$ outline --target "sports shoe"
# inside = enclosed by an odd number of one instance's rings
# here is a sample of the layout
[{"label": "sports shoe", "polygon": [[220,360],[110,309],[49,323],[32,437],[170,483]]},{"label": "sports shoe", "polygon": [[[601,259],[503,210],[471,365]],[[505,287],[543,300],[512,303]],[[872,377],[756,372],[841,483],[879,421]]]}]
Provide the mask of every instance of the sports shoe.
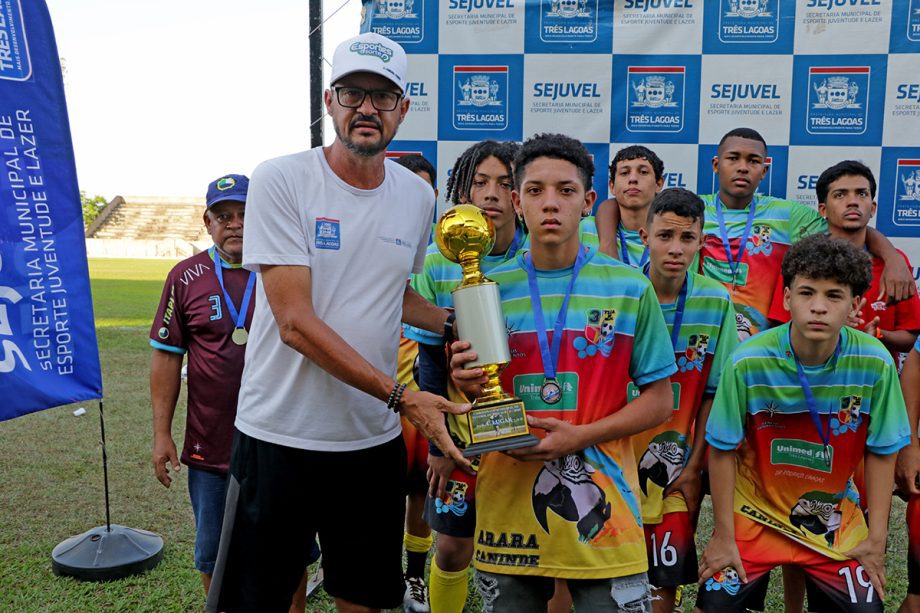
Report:
[{"label": "sports shoe", "polygon": [[406,589],[403,602],[403,611],[406,613],[430,613],[430,608],[428,602],[427,588],[423,578],[419,577],[406,577]]}]

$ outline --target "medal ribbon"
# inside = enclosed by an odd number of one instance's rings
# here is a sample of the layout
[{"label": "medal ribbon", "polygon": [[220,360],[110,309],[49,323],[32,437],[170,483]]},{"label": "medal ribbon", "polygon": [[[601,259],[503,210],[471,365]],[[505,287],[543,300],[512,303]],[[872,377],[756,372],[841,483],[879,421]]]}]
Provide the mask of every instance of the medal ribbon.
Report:
[{"label": "medal ribbon", "polygon": [[[633,266],[627,246],[627,242],[622,232],[622,228],[618,225],[617,231],[621,254],[621,261],[631,266]],[[647,246],[646,246],[641,259],[638,265],[638,268],[643,268],[647,264],[649,257],[649,251]]]},{"label": "medal ribbon", "polygon": [[[679,294],[674,320],[672,327],[671,338],[672,346],[676,352],[678,343],[681,325],[684,314],[689,281],[687,274]],[[645,275],[649,277],[649,267],[647,264],[644,268]]]},{"label": "medal ribbon", "polygon": [[215,273],[224,296],[227,308],[236,328],[245,328],[245,320],[255,281],[255,272],[250,271],[239,313],[236,309],[224,283],[222,269],[222,263],[215,247],[212,253],[215,269]]},{"label": "medal ribbon", "polygon": [[[829,406],[826,427],[822,430],[817,404],[803,367],[798,359],[792,346],[790,337],[789,343],[791,348],[797,371],[798,378],[802,387],[805,397],[807,407],[816,430],[824,446],[824,458],[827,465],[830,466],[831,461],[828,449],[830,437],[830,426],[832,407]],[[833,360],[833,364],[832,368],[836,368],[837,361],[841,352],[842,343],[842,339],[838,337],[838,341]]]},{"label": "medal ribbon", "polygon": [[731,248],[720,199],[717,193],[715,198],[716,212],[720,230],[720,235],[725,253],[732,275],[732,284],[735,285],[735,278],[742,259],[747,242],[749,238],[756,209],[756,197],[752,200],[745,227],[738,250],[737,255],[732,253]]},{"label": "medal ribbon", "polygon": [[505,254],[505,261],[512,259],[516,254],[521,244],[521,240],[522,230],[516,224],[515,231],[512,242],[509,247]]},{"label": "medal ribbon", "polygon": [[550,346],[547,333],[535,268],[530,253],[526,253],[523,258],[528,277],[529,287],[534,313],[536,328],[545,377],[548,380],[555,380],[561,346],[562,334],[570,296],[573,290],[576,279],[587,258],[585,249],[579,244],[579,250],[569,283],[553,329],[552,345]]}]

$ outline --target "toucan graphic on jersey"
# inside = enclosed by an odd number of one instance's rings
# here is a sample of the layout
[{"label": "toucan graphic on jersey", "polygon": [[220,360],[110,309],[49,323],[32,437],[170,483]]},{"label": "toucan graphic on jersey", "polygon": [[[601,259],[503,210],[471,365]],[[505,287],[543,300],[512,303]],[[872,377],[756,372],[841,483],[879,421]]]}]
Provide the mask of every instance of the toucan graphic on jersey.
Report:
[{"label": "toucan graphic on jersey", "polygon": [[606,521],[610,518],[611,506],[601,488],[592,480],[591,475],[596,470],[586,463],[577,455],[572,454],[544,463],[543,469],[538,473],[533,489],[533,506],[536,519],[548,534],[547,509],[551,510],[564,519],[576,523],[580,542],[587,542],[596,536]]},{"label": "toucan graphic on jersey", "polygon": [[836,530],[840,527],[842,515],[838,507],[842,496],[837,496],[829,493],[817,491],[811,491],[801,496],[790,514],[790,521],[793,526],[803,531],[807,530],[816,535],[824,535],[829,546],[833,545]]},{"label": "toucan graphic on jersey", "polygon": [[678,477],[685,463],[686,451],[686,437],[681,433],[674,431],[665,431],[653,438],[640,460],[638,467],[639,484],[643,494],[648,495],[648,480],[664,489]]}]

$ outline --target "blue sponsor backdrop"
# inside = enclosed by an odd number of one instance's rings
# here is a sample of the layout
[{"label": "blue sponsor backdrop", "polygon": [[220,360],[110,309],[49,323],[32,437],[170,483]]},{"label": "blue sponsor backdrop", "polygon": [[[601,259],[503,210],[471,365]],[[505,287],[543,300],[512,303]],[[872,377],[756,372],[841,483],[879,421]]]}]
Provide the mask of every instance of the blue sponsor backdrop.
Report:
[{"label": "blue sponsor backdrop", "polygon": [[[410,79],[425,91],[410,92],[418,104],[399,131],[412,143],[394,142],[396,150],[419,150],[422,142],[430,142],[441,182],[463,146],[484,138],[520,140],[539,132],[562,131],[583,140],[599,166],[595,184],[601,199],[607,196],[605,167],[616,147],[637,142],[661,149],[669,185],[681,185],[707,194],[715,188],[710,162],[721,134],[740,125],[758,129],[768,141],[771,166],[761,192],[814,204],[813,178],[824,168],[848,156],[865,161],[879,177],[877,227],[892,237],[920,237],[920,0],[457,0],[366,0],[362,31],[374,30],[399,40],[410,55]],[[920,243],[906,249],[913,260],[920,260]]]},{"label": "blue sponsor backdrop", "polygon": [[87,266],[82,215],[59,60],[50,18],[43,0],[0,0],[0,83],[0,211],[0,387],[3,391],[0,420],[68,403],[102,397],[102,387]]}]

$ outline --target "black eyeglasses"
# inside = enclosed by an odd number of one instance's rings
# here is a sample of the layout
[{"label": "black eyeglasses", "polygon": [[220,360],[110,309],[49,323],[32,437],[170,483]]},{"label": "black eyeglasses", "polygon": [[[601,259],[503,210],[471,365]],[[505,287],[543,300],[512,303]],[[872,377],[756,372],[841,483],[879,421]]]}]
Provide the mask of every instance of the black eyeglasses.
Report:
[{"label": "black eyeglasses", "polygon": [[356,87],[338,86],[333,88],[336,94],[337,100],[340,105],[347,108],[359,108],[367,96],[370,96],[373,107],[379,111],[391,111],[395,109],[403,96],[398,93],[386,90],[368,90]]}]

